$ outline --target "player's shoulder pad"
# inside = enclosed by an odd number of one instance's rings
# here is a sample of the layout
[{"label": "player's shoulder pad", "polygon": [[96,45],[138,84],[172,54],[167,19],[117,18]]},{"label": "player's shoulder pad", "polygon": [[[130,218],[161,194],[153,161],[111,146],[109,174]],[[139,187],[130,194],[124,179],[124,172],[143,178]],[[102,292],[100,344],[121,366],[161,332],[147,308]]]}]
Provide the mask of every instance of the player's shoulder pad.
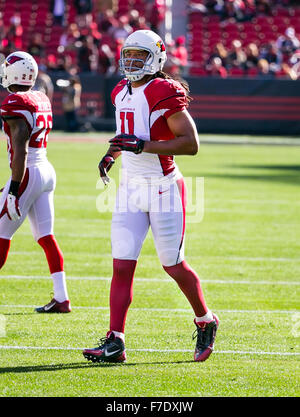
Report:
[{"label": "player's shoulder pad", "polygon": [[123,88],[126,87],[127,83],[127,78],[126,80],[125,78],[118,82],[118,83],[114,88],[111,93],[111,100],[113,104],[114,106],[115,104],[115,98],[120,91],[122,91]]},{"label": "player's shoulder pad", "polygon": [[6,97],[2,103],[1,107],[7,107],[5,106],[13,107],[17,107],[21,106],[23,107],[27,106],[27,101],[25,96],[15,93],[11,93]]},{"label": "player's shoulder pad", "polygon": [[146,96],[150,106],[152,108],[159,102],[166,99],[177,96],[182,97],[186,97],[186,91],[179,81],[171,79],[156,78],[145,88],[144,92]]}]

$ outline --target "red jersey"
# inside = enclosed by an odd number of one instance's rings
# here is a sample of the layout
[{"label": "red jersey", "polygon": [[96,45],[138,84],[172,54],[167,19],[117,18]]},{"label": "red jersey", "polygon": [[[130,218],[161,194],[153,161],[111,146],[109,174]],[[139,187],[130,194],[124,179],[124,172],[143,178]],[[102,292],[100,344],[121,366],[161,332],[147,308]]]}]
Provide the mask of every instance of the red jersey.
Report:
[{"label": "red jersey", "polygon": [[5,119],[11,117],[18,117],[23,119],[27,125],[29,133],[29,141],[27,161],[27,166],[31,166],[46,160],[46,150],[49,132],[52,128],[53,121],[51,104],[47,96],[43,92],[29,90],[31,91],[13,93],[9,94],[3,102],[1,106],[1,115],[3,122],[2,128],[7,138],[7,145],[8,155],[10,166],[13,156],[11,134],[9,126]]}]

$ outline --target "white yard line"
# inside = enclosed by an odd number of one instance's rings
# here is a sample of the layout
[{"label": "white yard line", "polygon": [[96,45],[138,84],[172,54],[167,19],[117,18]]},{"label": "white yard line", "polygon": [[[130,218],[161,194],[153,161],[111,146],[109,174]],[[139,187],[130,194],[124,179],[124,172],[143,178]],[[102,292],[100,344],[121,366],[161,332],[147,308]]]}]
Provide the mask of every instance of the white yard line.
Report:
[{"label": "white yard line", "polygon": [[[56,232],[55,234],[56,236],[60,236],[64,238],[69,237],[67,238],[94,239],[107,239],[107,234],[103,232],[101,232],[93,234],[92,233],[88,234],[82,234],[81,232],[79,237],[78,233],[70,233],[60,232]],[[18,230],[18,236],[27,236],[32,237],[32,233],[30,232],[19,232]]]},{"label": "white yard line", "polygon": [[[61,350],[80,351],[84,349],[84,347],[65,347],[53,346],[49,347],[37,346],[10,346],[0,345],[0,349],[5,350]],[[254,351],[233,351],[235,350],[221,351],[215,350],[214,353],[221,354],[226,354],[249,355],[247,354],[256,355],[267,355],[288,356],[299,356],[300,353],[294,352],[276,352]],[[195,351],[191,349],[127,349],[125,350],[133,352],[166,353],[191,353]]]},{"label": "white yard line", "polygon": [[[224,313],[253,314],[300,314],[300,311],[293,310],[257,310],[235,309],[219,309],[214,312],[219,313]],[[192,314],[192,309],[176,308],[159,308],[143,307],[145,308],[132,307],[129,311],[138,311],[157,312],[177,313],[179,312]],[[81,309],[86,310],[109,310],[109,307],[101,306],[76,306],[72,305],[73,310]],[[27,308],[34,309],[38,305],[24,305],[16,304],[18,305],[8,304],[0,305],[0,308]]]},{"label": "white yard line", "polygon": [[[300,258],[278,257],[255,257],[221,256],[215,255],[217,256],[210,256],[188,255],[187,258],[192,259],[197,258],[209,260],[210,259],[217,260],[238,261],[254,261],[254,262],[258,261],[281,262],[300,262]],[[40,255],[40,251],[11,251],[9,255],[30,255],[28,256]],[[83,252],[82,255],[86,257],[86,256],[93,257],[111,257],[111,253],[92,253],[94,254]],[[157,258],[157,254],[143,254],[143,258],[153,258],[153,257]],[[65,250],[64,254],[73,254],[73,253],[66,251]]]},{"label": "white yard line", "polygon": [[[261,280],[257,281],[245,280],[223,279],[204,279],[200,278],[202,283],[219,284],[223,284],[254,285],[287,285],[298,286],[300,285],[300,281],[271,281]],[[86,281],[111,281],[111,277],[91,276],[82,277],[68,276],[67,280],[75,281],[79,280]],[[50,277],[44,276],[33,276],[11,275],[1,275],[0,279],[19,279],[30,280],[47,279]],[[135,281],[142,282],[172,282],[172,278],[144,278],[140,277],[135,279]]]},{"label": "white yard line", "polygon": [[[209,203],[218,203],[218,205],[222,204],[223,207],[230,203],[242,205],[243,204],[247,205],[252,204],[256,206],[259,205],[263,205],[267,204],[271,206],[278,205],[286,205],[291,206],[291,205],[295,206],[300,205],[300,201],[284,200],[279,200],[259,199],[234,199],[236,198],[223,200],[216,198],[208,198]],[[83,194],[77,195],[73,195],[55,194],[55,198],[68,199],[73,201],[76,200],[95,200],[99,195]],[[205,207],[208,208],[215,208],[213,207]],[[244,212],[244,208],[242,211]]]}]

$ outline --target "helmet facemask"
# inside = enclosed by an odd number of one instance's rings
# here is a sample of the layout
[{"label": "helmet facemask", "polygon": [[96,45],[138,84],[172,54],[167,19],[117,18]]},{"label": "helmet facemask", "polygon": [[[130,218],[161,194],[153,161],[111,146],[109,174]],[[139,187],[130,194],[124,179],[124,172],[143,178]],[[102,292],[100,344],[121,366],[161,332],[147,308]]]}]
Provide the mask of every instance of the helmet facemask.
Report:
[{"label": "helmet facemask", "polygon": [[3,83],[5,75],[5,55],[1,53],[0,54],[0,85],[3,85]]},{"label": "helmet facemask", "polygon": [[[119,63],[120,72],[124,74],[129,81],[138,81],[142,79],[145,75],[149,74],[153,74],[155,73],[154,69],[152,65],[154,58],[152,51],[147,48],[128,47],[124,47],[121,52],[121,57]],[[134,50],[147,52],[147,55],[145,59],[135,58],[137,57],[126,57],[126,52],[130,50]]]}]

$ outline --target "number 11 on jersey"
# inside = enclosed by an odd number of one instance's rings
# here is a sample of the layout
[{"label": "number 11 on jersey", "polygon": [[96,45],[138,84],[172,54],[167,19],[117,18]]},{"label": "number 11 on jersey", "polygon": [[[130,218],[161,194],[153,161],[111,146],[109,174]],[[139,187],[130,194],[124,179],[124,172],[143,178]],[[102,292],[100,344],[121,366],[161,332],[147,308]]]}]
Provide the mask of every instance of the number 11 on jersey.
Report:
[{"label": "number 11 on jersey", "polygon": [[121,133],[132,135],[134,135],[134,113],[129,111],[127,112],[122,111],[120,112],[121,126]]}]

